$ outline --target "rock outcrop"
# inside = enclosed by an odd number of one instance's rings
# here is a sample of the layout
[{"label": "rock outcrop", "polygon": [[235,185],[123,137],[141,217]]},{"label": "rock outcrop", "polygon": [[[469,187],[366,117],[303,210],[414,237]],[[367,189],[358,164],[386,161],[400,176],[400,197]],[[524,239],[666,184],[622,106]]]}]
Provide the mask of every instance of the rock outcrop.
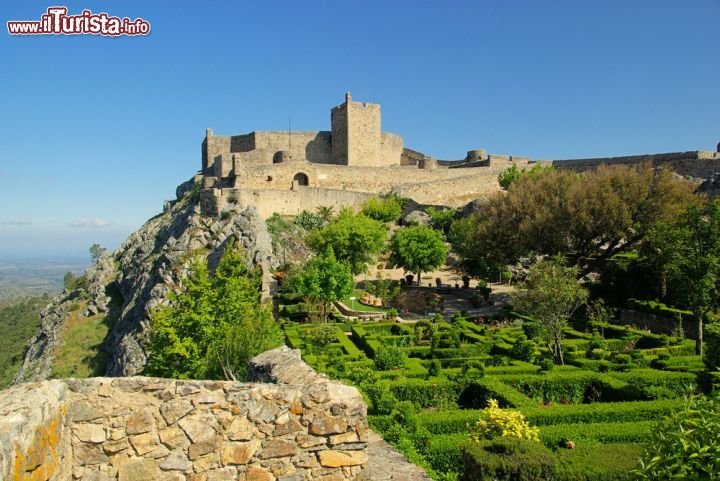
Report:
[{"label": "rock outcrop", "polygon": [[14,382],[46,380],[50,374],[54,353],[61,340],[63,328],[75,303],[81,298],[87,305],[81,315],[87,317],[107,312],[110,303],[109,290],[114,289],[121,305],[104,344],[111,357],[106,374],[114,376],[131,376],[143,371],[147,356],[145,346],[149,314],[153,308],[168,302],[168,294],[180,287],[194,255],[207,258],[211,269],[215,267],[231,238],[236,239],[247,255],[248,264],[263,266],[263,293],[268,296],[272,287],[270,268],[276,267],[271,240],[264,222],[253,207],[241,211],[231,210],[219,218],[203,216],[193,191],[193,184],[191,180],[178,187],[179,200],[167,203],[165,211],[150,220],[134,233],[111,255],[105,254],[84,273],[82,287],[59,294],[43,312],[40,332],[29,341],[22,366]]},{"label": "rock outcrop", "polygon": [[66,289],[52,300],[50,304],[41,312],[41,324],[39,332],[28,342],[21,368],[14,378],[15,383],[47,379],[50,375],[53,356],[61,341],[61,332],[73,307],[81,300],[87,303],[83,316],[89,316],[108,312],[110,301],[107,290],[108,285],[115,281],[115,268],[114,261],[111,255],[105,252],[87,269],[77,286],[71,289]]}]

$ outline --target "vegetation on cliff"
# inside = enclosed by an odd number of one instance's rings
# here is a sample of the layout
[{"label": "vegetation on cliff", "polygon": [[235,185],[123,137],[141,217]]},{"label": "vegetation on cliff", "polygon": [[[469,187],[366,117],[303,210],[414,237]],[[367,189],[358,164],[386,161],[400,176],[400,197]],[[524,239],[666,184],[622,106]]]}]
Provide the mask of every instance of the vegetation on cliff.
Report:
[{"label": "vegetation on cliff", "polygon": [[30,338],[35,335],[40,325],[40,312],[50,301],[49,295],[8,300],[3,301],[0,305],[0,329],[3,333],[0,337],[0,389],[10,384],[21,364],[25,345]]},{"label": "vegetation on cliff", "polygon": [[231,379],[244,380],[247,375],[247,363],[252,356],[282,344],[282,337],[278,326],[273,318],[271,305],[261,301],[261,289],[262,275],[259,268],[249,269],[243,251],[237,247],[236,240],[231,240],[213,275],[210,271],[206,260],[196,258],[191,261],[189,275],[182,280],[182,286],[179,292],[170,294],[170,303],[155,310],[151,316],[150,329],[149,356],[145,373],[154,376],[184,379]]}]

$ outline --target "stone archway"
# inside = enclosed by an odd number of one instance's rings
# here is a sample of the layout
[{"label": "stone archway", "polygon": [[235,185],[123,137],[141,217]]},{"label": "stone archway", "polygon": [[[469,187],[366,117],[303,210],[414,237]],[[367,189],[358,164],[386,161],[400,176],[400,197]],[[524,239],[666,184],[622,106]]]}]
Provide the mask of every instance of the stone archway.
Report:
[{"label": "stone archway", "polygon": [[308,186],[309,184],[309,179],[307,175],[304,173],[300,172],[295,174],[293,178],[293,184],[294,186],[296,182],[298,186]]}]

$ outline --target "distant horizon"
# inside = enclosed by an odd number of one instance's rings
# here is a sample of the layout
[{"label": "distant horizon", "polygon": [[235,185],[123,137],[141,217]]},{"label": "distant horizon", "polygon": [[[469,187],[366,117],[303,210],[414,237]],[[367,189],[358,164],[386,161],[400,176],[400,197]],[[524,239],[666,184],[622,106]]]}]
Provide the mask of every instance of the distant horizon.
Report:
[{"label": "distant horizon", "polygon": [[[110,38],[88,35],[0,36],[0,47],[5,73],[0,79],[5,115],[0,118],[0,254],[18,256],[81,256],[93,242],[115,249],[147,220],[162,211],[163,200],[174,198],[175,187],[200,169],[200,147],[206,127],[224,136],[259,130],[284,130],[291,116],[293,130],[328,130],[331,110],[349,90],[357,101],[375,101],[383,106],[383,130],[403,136],[406,146],[439,159],[461,159],[469,149],[483,149],[494,154],[524,156],[536,160],[592,158],[694,150],[713,151],[720,138],[717,39],[720,0],[609,2],[459,1],[370,1],[357,5],[325,1],[307,5],[285,0],[262,5],[224,1],[178,9],[158,2],[64,1],[71,15],[86,9],[120,17],[147,19],[153,28],[148,36]],[[51,4],[34,0],[0,4],[1,22],[38,19]]]}]

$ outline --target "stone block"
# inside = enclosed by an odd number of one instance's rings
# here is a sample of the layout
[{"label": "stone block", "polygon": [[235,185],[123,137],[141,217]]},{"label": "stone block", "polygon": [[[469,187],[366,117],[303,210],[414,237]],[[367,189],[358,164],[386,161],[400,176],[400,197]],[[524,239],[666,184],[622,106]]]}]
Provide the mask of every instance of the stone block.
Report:
[{"label": "stone block", "polygon": [[95,444],[102,443],[106,440],[105,428],[99,424],[91,424],[83,423],[81,424],[75,424],[72,428],[73,435],[80,441],[86,443],[91,443]]},{"label": "stone block", "polygon": [[328,450],[318,452],[318,460],[322,467],[336,467],[357,466],[366,464],[368,460],[367,456],[365,453],[358,451],[347,452]]},{"label": "stone block", "polygon": [[347,424],[346,420],[340,417],[330,416],[326,416],[316,419],[310,424],[309,431],[311,434],[325,436],[344,433],[347,431]]},{"label": "stone block", "polygon": [[157,479],[161,473],[157,463],[154,459],[140,458],[132,459],[120,466],[118,470],[118,481],[133,481],[146,480],[151,481]]},{"label": "stone block", "polygon": [[260,453],[259,457],[263,459],[293,456],[297,454],[297,446],[295,442],[279,439],[273,439],[268,444]]},{"label": "stone block", "polygon": [[228,465],[243,465],[249,463],[249,462],[261,446],[260,441],[255,440],[243,443],[233,443],[225,446],[223,450],[223,464]]},{"label": "stone block", "polygon": [[155,421],[152,415],[149,411],[144,411],[131,415],[128,419],[126,425],[126,431],[129,435],[147,433],[155,429]]},{"label": "stone block", "polygon": [[160,406],[160,412],[168,425],[172,425],[189,413],[194,409],[193,405],[189,401],[181,400],[173,400],[167,402]]}]

